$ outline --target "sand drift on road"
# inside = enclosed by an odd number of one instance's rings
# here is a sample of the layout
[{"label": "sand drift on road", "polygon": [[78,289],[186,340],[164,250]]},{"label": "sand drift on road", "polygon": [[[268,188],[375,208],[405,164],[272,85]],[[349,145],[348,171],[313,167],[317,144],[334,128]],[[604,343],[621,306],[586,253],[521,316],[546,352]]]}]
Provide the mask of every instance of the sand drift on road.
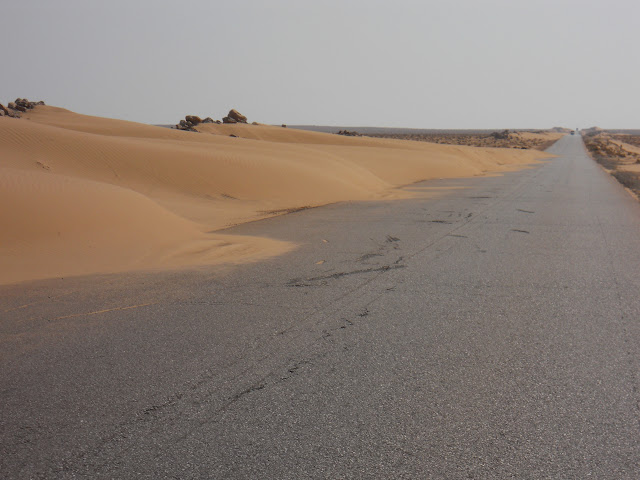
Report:
[{"label": "sand drift on road", "polygon": [[43,278],[146,269],[254,261],[291,250],[295,245],[271,239],[228,235],[218,232],[226,227],[303,208],[347,200],[394,199],[410,195],[397,187],[422,180],[473,176],[518,169],[550,156],[540,151],[441,145],[409,141],[343,136],[260,125],[200,125],[198,134],[130,122],[82,115],[58,107],[39,106],[19,119],[0,117],[0,265],[0,284]]}]

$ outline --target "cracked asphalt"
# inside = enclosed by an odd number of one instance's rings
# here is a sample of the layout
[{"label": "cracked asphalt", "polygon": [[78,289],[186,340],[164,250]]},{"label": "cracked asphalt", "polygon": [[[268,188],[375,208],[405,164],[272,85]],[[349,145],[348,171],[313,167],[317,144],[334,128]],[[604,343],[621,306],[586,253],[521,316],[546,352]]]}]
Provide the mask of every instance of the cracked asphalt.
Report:
[{"label": "cracked asphalt", "polygon": [[233,234],[264,235],[300,243],[298,250],[268,261],[245,266],[60,279],[0,287],[0,478],[582,478],[638,478],[640,467],[640,204],[586,155],[579,136],[566,136],[549,150],[560,156],[533,168],[494,177],[423,182],[407,189],[435,193],[434,197],[397,201],[335,204],[233,228]]}]

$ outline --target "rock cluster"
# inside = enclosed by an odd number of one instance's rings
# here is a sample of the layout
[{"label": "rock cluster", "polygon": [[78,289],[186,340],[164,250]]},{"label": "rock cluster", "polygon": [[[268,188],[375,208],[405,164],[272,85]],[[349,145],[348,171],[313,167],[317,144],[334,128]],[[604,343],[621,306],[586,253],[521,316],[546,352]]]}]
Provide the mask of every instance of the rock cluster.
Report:
[{"label": "rock cluster", "polygon": [[341,130],[337,132],[338,135],[351,136],[362,136],[361,134],[355,131],[351,131],[344,129],[346,130]]},{"label": "rock cluster", "polygon": [[220,124],[220,121],[216,121],[209,117],[202,119],[198,116],[194,115],[188,115],[175,126],[176,129],[188,131],[196,131],[194,127],[201,123],[216,123]]},{"label": "rock cluster", "polygon": [[188,131],[196,131],[194,127],[201,123],[212,123],[219,124],[223,123],[227,124],[240,123],[247,123],[247,117],[241,114],[237,110],[233,109],[221,120],[215,120],[210,117],[203,119],[194,115],[188,115],[175,126],[176,129]]},{"label": "rock cluster", "polygon": [[185,121],[190,123],[195,126],[201,123],[202,123],[202,119],[198,116],[192,115],[188,115],[185,117]]},{"label": "rock cluster", "polygon": [[241,114],[237,111],[237,110],[234,109],[230,110],[227,116],[222,119],[223,124],[224,123],[232,123],[230,124],[237,123],[247,123],[247,117]]},{"label": "rock cluster", "polygon": [[42,105],[46,104],[42,101],[32,102],[26,99],[21,98],[17,98],[14,102],[9,102],[6,108],[0,103],[0,116],[6,116],[15,118],[19,118],[21,114],[33,108],[38,105]]}]

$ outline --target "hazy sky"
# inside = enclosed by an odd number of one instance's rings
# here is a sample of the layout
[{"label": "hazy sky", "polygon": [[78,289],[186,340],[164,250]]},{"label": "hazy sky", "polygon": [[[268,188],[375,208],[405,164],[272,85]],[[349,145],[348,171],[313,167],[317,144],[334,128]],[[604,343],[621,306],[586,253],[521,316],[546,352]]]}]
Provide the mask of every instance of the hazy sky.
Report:
[{"label": "hazy sky", "polygon": [[0,103],[24,96],[83,113],[151,123],[175,123],[187,113],[220,118],[234,107],[252,120],[268,123],[436,128],[543,128],[557,125],[576,127],[640,128],[640,0],[469,0],[417,1],[192,0],[186,1],[138,0],[0,0],[0,70]]}]

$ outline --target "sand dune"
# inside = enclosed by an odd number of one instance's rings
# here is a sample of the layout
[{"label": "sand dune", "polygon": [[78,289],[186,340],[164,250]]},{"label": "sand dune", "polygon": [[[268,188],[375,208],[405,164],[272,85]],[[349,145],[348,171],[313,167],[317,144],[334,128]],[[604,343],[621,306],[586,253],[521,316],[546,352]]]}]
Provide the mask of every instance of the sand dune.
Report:
[{"label": "sand dune", "polygon": [[0,172],[0,223],[3,227],[0,237],[0,256],[2,263],[0,282],[12,282],[42,277],[100,272],[111,272],[137,268],[152,268],[159,265],[170,266],[220,262],[230,252],[235,259],[277,253],[288,250],[286,244],[265,239],[228,238],[220,235],[205,235],[197,224],[173,214],[139,193],[113,185],[48,173],[2,168]]},{"label": "sand dune", "polygon": [[0,284],[48,277],[160,267],[255,260],[291,249],[291,244],[258,238],[234,237],[208,232],[270,215],[275,211],[339,201],[402,197],[408,195],[394,187],[429,178],[470,176],[506,170],[536,161],[548,155],[538,152],[449,146],[395,140],[349,137],[268,126],[207,124],[199,127],[201,133],[185,132],[129,122],[81,115],[60,108],[40,106],[24,115],[22,119],[0,118],[0,223]]}]

